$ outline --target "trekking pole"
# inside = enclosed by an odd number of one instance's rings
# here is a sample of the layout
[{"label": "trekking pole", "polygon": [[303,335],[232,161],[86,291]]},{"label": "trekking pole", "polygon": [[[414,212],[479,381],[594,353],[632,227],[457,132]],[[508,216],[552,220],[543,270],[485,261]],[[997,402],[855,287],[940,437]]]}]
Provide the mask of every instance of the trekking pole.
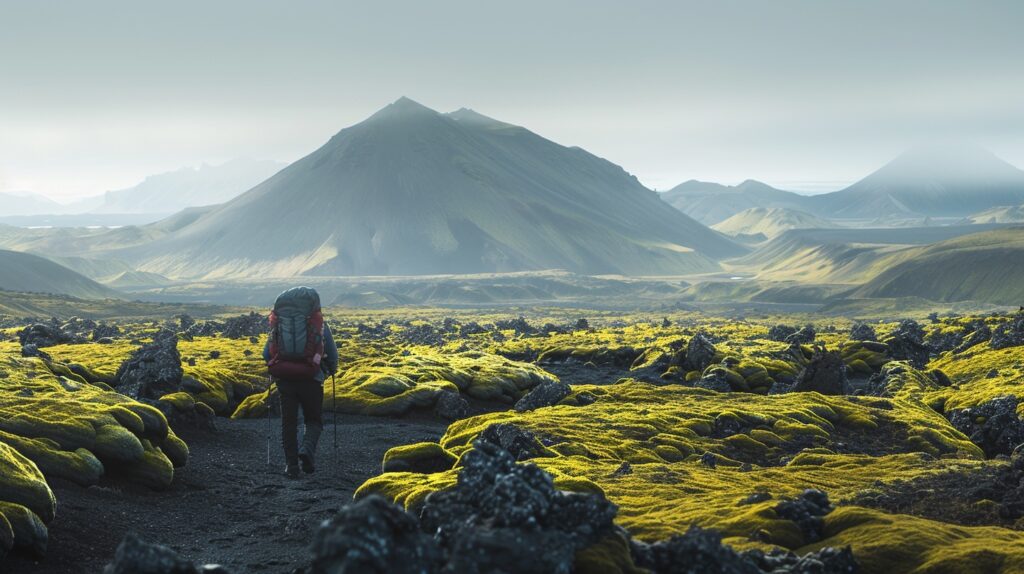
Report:
[{"label": "trekking pole", "polygon": [[266,403],[267,413],[267,422],[266,445],[267,464],[268,468],[271,466],[271,435],[272,431],[271,418],[272,405],[271,400],[271,393],[273,386],[273,382],[272,378],[269,378]]},{"label": "trekking pole", "polygon": [[337,471],[340,467],[338,459],[337,424],[336,385],[335,375],[333,372],[331,376],[332,380],[332,399],[333,437],[334,459],[336,470]]}]

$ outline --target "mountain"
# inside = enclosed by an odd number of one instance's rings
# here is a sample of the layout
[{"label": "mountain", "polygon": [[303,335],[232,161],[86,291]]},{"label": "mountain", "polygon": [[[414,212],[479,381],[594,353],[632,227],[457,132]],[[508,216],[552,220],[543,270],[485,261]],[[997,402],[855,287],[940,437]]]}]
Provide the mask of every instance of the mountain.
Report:
[{"label": "mountain", "polygon": [[65,267],[37,255],[0,249],[0,290],[23,292],[50,293],[90,299],[119,298],[119,293]]},{"label": "mountain", "polygon": [[91,209],[90,213],[105,214],[173,213],[189,207],[205,206],[226,202],[258,184],[283,168],[287,164],[263,160],[237,159],[217,166],[204,164],[198,168],[186,167],[173,171],[150,176],[131,188],[108,192],[104,195],[102,204]]},{"label": "mountain", "polygon": [[974,214],[968,217],[969,222],[980,224],[989,223],[1024,223],[1024,204],[1016,206],[997,207]]},{"label": "mountain", "polygon": [[1024,204],[1024,172],[998,158],[989,151],[974,146],[945,144],[915,148],[903,154],[868,176],[843,190],[808,198],[807,209],[813,213],[834,219],[872,219],[900,216],[963,217],[998,206]]},{"label": "mountain", "polygon": [[922,246],[997,228],[992,225],[953,225],[915,228],[862,229],[858,228],[826,229],[796,229],[787,231],[763,244],[746,256],[728,261],[731,271],[752,275],[761,280],[772,281],[797,281],[805,283],[857,285],[870,280],[890,267],[915,256]]},{"label": "mountain", "polygon": [[1006,305],[1024,305],[1024,227],[1018,226],[961,236],[916,249],[911,256],[883,271],[854,292],[851,297],[886,298],[916,296],[936,301],[960,301],[971,300]]},{"label": "mountain", "polygon": [[775,207],[801,209],[807,198],[798,194],[777,189],[756,180],[747,180],[736,186],[728,186],[716,183],[690,180],[662,193],[661,198],[674,207],[706,225],[716,224],[750,208],[771,208]]},{"label": "mountain", "polygon": [[762,235],[767,238],[773,238],[788,230],[795,229],[825,229],[841,227],[829,221],[799,210],[783,208],[764,208],[758,207],[745,210],[711,227],[716,230],[731,236],[752,235]]},{"label": "mountain", "polygon": [[64,209],[62,205],[43,196],[25,192],[0,192],[0,217],[9,216],[23,216],[43,214],[57,213]]},{"label": "mountain", "polygon": [[674,274],[717,270],[716,259],[740,254],[743,248],[679,212],[665,208],[658,196],[621,168],[581,149],[561,146],[523,128],[492,119],[467,109],[444,115],[403,97],[357,125],[344,129],[319,148],[232,201],[200,214],[163,238],[125,250],[116,255],[137,262],[139,269],[173,278],[278,277],[300,275],[411,275],[560,269],[589,274]]}]

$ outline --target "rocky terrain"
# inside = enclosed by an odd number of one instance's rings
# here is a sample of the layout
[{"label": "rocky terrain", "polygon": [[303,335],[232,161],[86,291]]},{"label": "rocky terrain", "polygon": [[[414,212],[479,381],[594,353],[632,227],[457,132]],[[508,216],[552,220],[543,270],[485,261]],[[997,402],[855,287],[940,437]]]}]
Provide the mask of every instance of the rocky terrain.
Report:
[{"label": "rocky terrain", "polygon": [[1015,572],[1024,564],[1024,422],[1020,398],[1024,364],[1024,314],[952,315],[871,323],[792,316],[725,319],[678,311],[667,316],[541,309],[508,312],[413,310],[371,312],[336,309],[326,313],[340,343],[342,370],[323,387],[328,420],[319,473],[292,482],[279,475],[276,392],[267,384],[260,356],[266,319],[253,313],[197,318],[181,313],[146,322],[7,317],[0,325],[0,550],[4,567],[20,572],[350,572],[791,572],[808,573],[976,571]]}]

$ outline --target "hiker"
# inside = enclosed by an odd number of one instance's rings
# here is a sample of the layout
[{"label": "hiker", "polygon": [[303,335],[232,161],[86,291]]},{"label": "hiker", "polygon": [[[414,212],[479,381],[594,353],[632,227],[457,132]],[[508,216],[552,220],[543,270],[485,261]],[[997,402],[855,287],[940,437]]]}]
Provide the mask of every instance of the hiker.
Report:
[{"label": "hiker", "polygon": [[[338,351],[329,327],[323,320],[318,292],[308,287],[296,287],[285,291],[278,296],[270,316],[270,331],[263,353],[270,374],[278,389],[281,407],[282,443],[286,461],[285,474],[290,478],[298,478],[300,464],[303,472],[312,473],[315,469],[314,462],[317,444],[322,430],[323,384],[327,376],[333,376],[338,368]],[[304,429],[302,445],[298,445],[298,410],[301,405],[303,415]]]}]

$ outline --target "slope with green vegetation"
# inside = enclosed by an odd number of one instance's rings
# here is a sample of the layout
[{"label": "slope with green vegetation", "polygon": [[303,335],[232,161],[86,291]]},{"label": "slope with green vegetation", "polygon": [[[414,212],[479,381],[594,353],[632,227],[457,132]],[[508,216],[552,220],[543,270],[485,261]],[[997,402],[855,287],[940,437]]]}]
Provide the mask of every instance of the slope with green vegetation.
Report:
[{"label": "slope with green vegetation", "polygon": [[968,220],[976,224],[999,223],[1024,223],[1024,205],[1018,205],[1016,206],[998,207],[986,210],[969,216]]},{"label": "slope with green vegetation", "polygon": [[745,210],[721,222],[711,225],[713,229],[734,237],[743,236],[762,236],[766,238],[773,238],[791,229],[826,229],[839,227],[839,225],[800,210],[776,207],[768,208],[757,207]]},{"label": "slope with green vegetation", "polygon": [[89,299],[120,298],[124,296],[113,289],[104,286],[78,273],[42,257],[28,253],[4,250],[0,250],[0,290],[11,291],[60,294]]},{"label": "slope with green vegetation", "polygon": [[852,294],[857,297],[876,298],[896,297],[914,295],[937,301],[974,300],[1006,305],[1024,305],[1024,227],[1015,227],[964,236],[915,249],[897,261],[890,260],[887,266]]}]

